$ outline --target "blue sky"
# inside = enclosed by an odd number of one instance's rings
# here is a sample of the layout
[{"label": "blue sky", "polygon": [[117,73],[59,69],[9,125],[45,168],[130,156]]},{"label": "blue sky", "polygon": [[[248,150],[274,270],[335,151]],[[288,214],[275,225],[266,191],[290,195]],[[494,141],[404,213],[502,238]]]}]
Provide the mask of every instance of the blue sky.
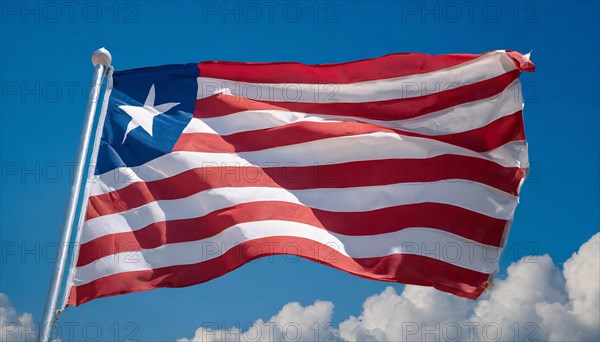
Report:
[{"label": "blue sky", "polygon": [[[450,53],[480,53],[499,48],[530,52],[537,69],[534,74],[523,74],[526,134],[530,145],[531,174],[524,187],[500,269],[526,255],[547,253],[560,265],[599,229],[599,72],[600,10],[598,2],[454,2],[450,3],[383,1],[311,2],[204,2],[178,1],[116,2],[5,2],[0,7],[0,74],[1,82],[0,145],[2,167],[0,233],[2,247],[0,289],[20,312],[31,312],[37,321],[41,316],[69,185],[68,173],[75,155],[92,68],[90,53],[103,45],[111,51],[116,70],[146,66],[214,60],[253,61],[295,61],[307,63],[343,62],[397,52]],[[364,299],[383,290],[391,284],[366,280],[298,258],[274,257],[257,260],[227,275],[207,283],[183,289],[163,289],[97,300],[68,310],[60,317],[62,322],[80,322],[74,333],[82,335],[82,326],[91,322],[100,326],[105,340],[134,331],[139,340],[168,340],[193,335],[195,329],[206,322],[217,322],[225,327],[252,322],[259,317],[268,318],[288,302],[297,301],[306,306],[318,299],[335,302],[334,322],[360,313]],[[399,292],[403,285],[391,285]]]}]

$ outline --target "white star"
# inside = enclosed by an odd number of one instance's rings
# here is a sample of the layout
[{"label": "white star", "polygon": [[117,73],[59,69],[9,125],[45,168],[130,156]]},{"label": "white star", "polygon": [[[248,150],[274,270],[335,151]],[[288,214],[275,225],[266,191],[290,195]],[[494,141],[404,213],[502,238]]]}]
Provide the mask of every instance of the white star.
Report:
[{"label": "white star", "polygon": [[166,112],[180,103],[167,103],[154,106],[155,98],[155,88],[154,83],[150,89],[146,100],[142,107],[138,106],[122,105],[118,107],[123,110],[124,112],[132,118],[127,127],[123,139],[122,144],[124,143],[130,131],[140,126],[151,136],[153,136],[153,121],[155,116]]}]

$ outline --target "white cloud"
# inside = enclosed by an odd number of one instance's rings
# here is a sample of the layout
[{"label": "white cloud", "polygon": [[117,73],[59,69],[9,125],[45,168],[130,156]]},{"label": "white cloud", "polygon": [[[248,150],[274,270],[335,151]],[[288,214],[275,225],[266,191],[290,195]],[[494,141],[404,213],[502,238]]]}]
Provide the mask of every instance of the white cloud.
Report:
[{"label": "white cloud", "polygon": [[10,302],[8,296],[0,292],[0,341],[34,341],[36,337],[36,333],[35,326],[32,315],[29,313],[24,313],[20,315]]},{"label": "white cloud", "polygon": [[194,336],[191,340],[186,338],[181,339],[177,342],[200,341],[291,341],[330,341],[336,338],[337,331],[331,327],[329,323],[332,315],[333,303],[324,301],[317,301],[313,304],[305,307],[296,302],[286,304],[279,313],[272,317],[266,322],[261,319],[247,326],[233,327],[226,329],[218,329],[218,325],[209,323],[197,329]]},{"label": "white cloud", "polygon": [[[496,279],[493,288],[479,300],[473,301],[443,293],[428,287],[408,286],[399,294],[391,287],[366,299],[363,305],[363,312],[357,317],[351,316],[336,328],[329,326],[332,317],[333,303],[318,301],[311,305],[304,307],[297,303],[286,304],[279,313],[266,322],[261,319],[246,327],[226,328],[205,326],[197,329],[193,341],[250,341],[315,340],[315,327],[319,327],[318,341],[328,341],[339,339],[354,341],[367,341],[438,340],[461,341],[469,340],[506,341],[548,340],[555,341],[600,341],[600,233],[597,233],[566,261],[562,271],[554,263],[549,255],[525,258],[509,266],[506,279]],[[295,334],[299,327],[301,334]]]}]

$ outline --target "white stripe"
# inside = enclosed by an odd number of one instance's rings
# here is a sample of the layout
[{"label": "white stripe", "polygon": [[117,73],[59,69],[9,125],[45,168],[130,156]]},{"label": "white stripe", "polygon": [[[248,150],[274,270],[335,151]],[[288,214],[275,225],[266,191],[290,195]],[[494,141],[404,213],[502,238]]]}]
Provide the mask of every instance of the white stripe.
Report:
[{"label": "white stripe", "polygon": [[197,98],[201,99],[219,93],[224,93],[256,100],[295,102],[338,103],[351,103],[380,101],[421,96],[457,88],[461,86],[475,83],[496,77],[516,69],[514,62],[505,51],[493,51],[475,59],[452,67],[432,72],[393,78],[344,84],[312,84],[290,83],[252,83],[213,78],[199,77]]},{"label": "white stripe", "polygon": [[228,250],[241,243],[262,238],[282,236],[308,239],[337,249],[341,254],[354,258],[368,258],[381,257],[394,254],[409,254],[426,256],[468,269],[489,274],[497,272],[497,258],[500,248],[480,244],[450,233],[428,228],[412,228],[384,234],[367,236],[349,236],[332,233],[320,228],[305,224],[287,221],[271,220],[237,224],[212,237],[197,241],[168,244],[154,249],[121,253],[104,257],[84,266],[78,267],[74,279],[75,285],[82,285],[99,278],[124,272],[141,271],[178,265],[188,265],[202,262],[221,256]]},{"label": "white stripe", "polygon": [[329,115],[327,113],[313,114],[280,110],[249,110],[212,118],[193,118],[182,133],[207,133],[225,135],[248,131],[272,128],[299,122],[345,122],[349,121],[362,122],[395,129],[434,136],[450,134],[463,132],[483,127],[496,120],[522,110],[523,102],[520,93],[520,84],[518,78],[498,95],[488,98],[463,104],[409,119],[389,121],[376,120],[356,117]]},{"label": "white stripe", "polygon": [[311,208],[335,212],[363,212],[400,205],[430,202],[447,204],[457,206],[489,216],[506,220],[511,220],[518,201],[517,197],[484,184],[463,180],[452,179],[442,181],[423,183],[401,183],[388,185],[335,189],[337,188],[297,190],[290,190],[272,187],[228,187],[205,190],[185,198],[155,201],[127,211],[98,217],[86,221],[81,240],[84,243],[99,237],[116,233],[135,231],[155,222],[167,221],[200,217],[212,212],[238,204],[259,201],[281,201],[305,205]]},{"label": "white stripe", "polygon": [[523,141],[511,142],[485,153],[480,153],[450,144],[426,138],[404,136],[393,133],[377,132],[367,134],[324,139],[286,146],[275,147],[258,151],[234,153],[213,153],[182,151],[166,154],[139,166],[118,168],[97,176],[92,185],[91,194],[96,195],[119,189],[135,182],[144,181],[152,181],[167,178],[193,168],[221,166],[247,166],[254,165],[262,167],[285,166],[308,166],[343,163],[347,162],[405,158],[422,159],[448,154],[467,156],[489,160],[506,167],[518,167],[527,168],[527,144]]}]

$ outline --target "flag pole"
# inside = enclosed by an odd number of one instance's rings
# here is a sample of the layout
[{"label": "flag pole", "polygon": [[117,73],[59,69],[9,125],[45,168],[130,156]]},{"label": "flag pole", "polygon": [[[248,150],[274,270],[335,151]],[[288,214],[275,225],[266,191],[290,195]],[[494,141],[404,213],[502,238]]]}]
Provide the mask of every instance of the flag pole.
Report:
[{"label": "flag pole", "polygon": [[104,48],[100,48],[92,53],[92,62],[94,66],[94,71],[91,85],[88,96],[79,145],[77,152],[75,168],[69,194],[68,200],[62,225],[62,230],[56,259],[46,301],[43,317],[40,328],[39,341],[44,342],[48,341],[51,333],[53,325],[57,317],[57,306],[58,298],[63,280],[73,226],[77,210],[86,159],[98,101],[103,79],[106,69],[111,66],[112,58],[110,52]]}]

